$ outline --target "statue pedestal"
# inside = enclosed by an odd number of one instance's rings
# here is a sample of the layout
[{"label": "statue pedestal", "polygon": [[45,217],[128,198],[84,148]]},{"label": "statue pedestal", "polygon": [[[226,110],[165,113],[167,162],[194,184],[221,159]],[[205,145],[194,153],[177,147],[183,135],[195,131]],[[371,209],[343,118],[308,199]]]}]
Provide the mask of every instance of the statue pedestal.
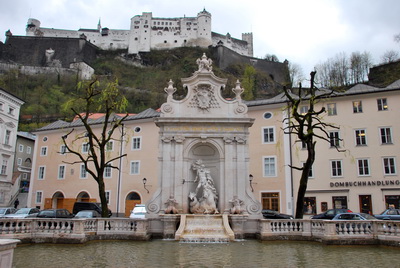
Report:
[{"label": "statue pedestal", "polygon": [[178,214],[161,214],[160,216],[163,223],[163,238],[166,239],[174,239],[175,237],[175,233],[177,229],[177,225],[180,219],[180,215]]},{"label": "statue pedestal", "polygon": [[247,215],[240,215],[230,214],[229,217],[232,229],[235,235],[235,239],[244,239],[244,233],[245,235],[244,229],[245,231],[244,224],[247,221],[248,217]]}]

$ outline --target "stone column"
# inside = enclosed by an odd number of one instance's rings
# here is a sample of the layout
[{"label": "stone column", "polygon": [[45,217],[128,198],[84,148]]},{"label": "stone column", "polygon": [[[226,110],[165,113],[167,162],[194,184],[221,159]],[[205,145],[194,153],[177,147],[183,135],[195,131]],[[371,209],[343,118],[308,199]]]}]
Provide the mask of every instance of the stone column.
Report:
[{"label": "stone column", "polygon": [[18,243],[22,241],[15,239],[0,239],[0,267],[5,268],[12,268],[13,254],[14,249]]}]

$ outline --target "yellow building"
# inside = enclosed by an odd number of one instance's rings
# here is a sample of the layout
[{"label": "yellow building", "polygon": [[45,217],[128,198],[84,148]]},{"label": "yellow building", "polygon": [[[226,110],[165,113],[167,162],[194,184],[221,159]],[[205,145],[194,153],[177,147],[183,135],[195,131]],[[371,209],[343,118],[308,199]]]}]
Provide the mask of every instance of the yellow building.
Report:
[{"label": "yellow building", "polygon": [[[322,119],[339,127],[339,129],[326,129],[330,134],[330,143],[322,140],[317,141],[315,162],[309,180],[304,209],[306,214],[314,214],[336,207],[377,214],[384,210],[389,204],[393,204],[398,208],[400,204],[400,181],[397,169],[397,159],[400,152],[399,141],[400,126],[399,122],[400,108],[396,105],[400,100],[400,81],[385,88],[377,88],[364,85],[357,85],[347,91],[323,100],[317,106],[325,106],[327,111]],[[306,159],[306,151],[294,136],[284,134],[284,119],[287,115],[287,104],[282,94],[274,98],[247,102],[249,118],[255,119],[253,124],[249,129],[249,172],[246,184],[251,188],[255,197],[262,205],[262,209],[270,209],[293,215],[300,172],[289,168],[289,165],[300,166]],[[137,115],[131,116],[124,122],[124,127],[115,133],[126,133],[122,142],[118,136],[110,147],[110,157],[120,154],[128,154],[119,163],[112,163],[120,169],[109,169],[105,181],[110,210],[121,215],[128,215],[135,203],[147,203],[158,188],[161,171],[158,167],[160,138],[159,129],[153,121],[159,116],[159,112],[149,109]],[[28,205],[42,208],[63,207],[72,210],[73,202],[84,200],[99,201],[97,184],[84,170],[79,163],[71,164],[75,160],[69,155],[64,153],[61,137],[74,128],[75,133],[84,130],[77,124],[58,121],[34,132],[37,136],[35,148],[29,201]],[[80,146],[82,151],[87,150],[85,141],[74,146]],[[338,152],[334,146],[337,142],[345,152]],[[300,109],[307,109],[305,103]]]}]

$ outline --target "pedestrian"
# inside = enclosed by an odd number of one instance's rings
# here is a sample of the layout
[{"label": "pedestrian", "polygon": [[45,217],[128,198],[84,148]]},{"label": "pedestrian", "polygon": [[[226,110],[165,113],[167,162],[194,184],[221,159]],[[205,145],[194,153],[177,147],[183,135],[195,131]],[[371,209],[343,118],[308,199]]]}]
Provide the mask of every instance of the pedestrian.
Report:
[{"label": "pedestrian", "polygon": [[18,198],[17,198],[14,203],[14,207],[16,210],[19,204],[19,202]]}]

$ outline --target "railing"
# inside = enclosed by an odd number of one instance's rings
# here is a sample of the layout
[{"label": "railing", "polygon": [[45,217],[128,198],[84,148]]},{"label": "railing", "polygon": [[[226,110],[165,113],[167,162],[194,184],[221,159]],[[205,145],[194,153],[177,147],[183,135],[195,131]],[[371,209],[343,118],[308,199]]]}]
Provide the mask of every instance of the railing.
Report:
[{"label": "railing", "polygon": [[[27,218],[25,219],[0,219],[0,239],[18,239],[26,243],[39,243],[43,242],[62,243],[82,243],[89,240],[100,239],[121,239],[144,240],[150,239],[150,221],[146,219],[112,218],[82,219],[53,219]],[[380,244],[396,246],[400,246],[400,221],[342,221],[320,220],[268,220],[264,219],[259,221],[259,236],[261,240],[301,240],[320,241],[327,244]],[[235,229],[235,235],[239,231]],[[165,225],[160,228],[167,228]]]},{"label": "railing", "polygon": [[400,221],[346,221],[316,220],[261,220],[260,233],[261,240],[276,240],[280,239],[307,240],[321,241],[328,244],[382,244],[400,246]]},{"label": "railing", "polygon": [[151,237],[148,233],[148,222],[144,219],[112,218],[82,219],[58,219],[26,218],[24,219],[0,219],[0,239],[19,239],[23,242],[57,242],[80,243],[93,239],[124,239],[147,240]]}]

